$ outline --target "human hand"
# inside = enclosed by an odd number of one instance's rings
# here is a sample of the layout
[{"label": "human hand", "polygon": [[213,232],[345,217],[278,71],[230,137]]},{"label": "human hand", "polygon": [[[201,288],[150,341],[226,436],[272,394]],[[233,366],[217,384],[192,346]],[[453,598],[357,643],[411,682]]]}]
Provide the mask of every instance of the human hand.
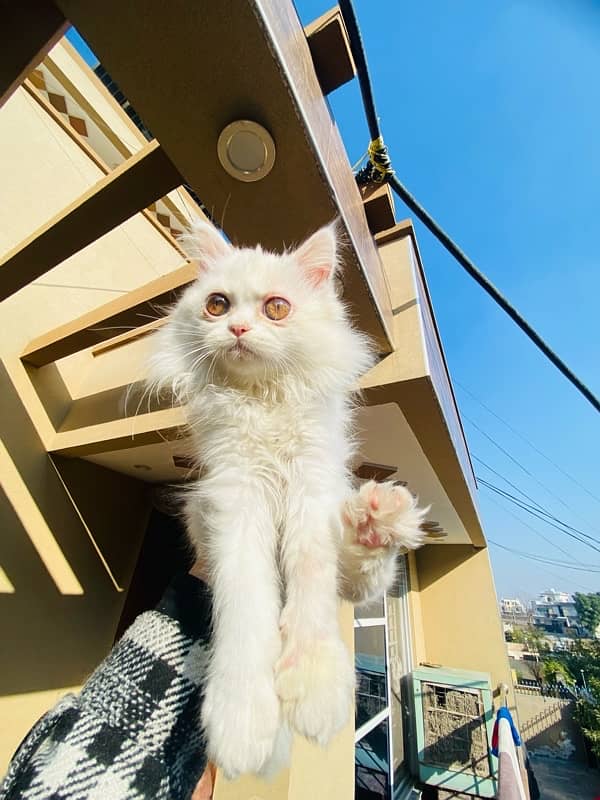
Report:
[{"label": "human hand", "polygon": [[198,559],[192,566],[189,571],[189,574],[201,580],[208,585],[210,583],[208,569],[205,561]]},{"label": "human hand", "polygon": [[201,777],[196,786],[192,795],[191,800],[212,800],[213,796],[216,771],[215,765],[209,761]]}]

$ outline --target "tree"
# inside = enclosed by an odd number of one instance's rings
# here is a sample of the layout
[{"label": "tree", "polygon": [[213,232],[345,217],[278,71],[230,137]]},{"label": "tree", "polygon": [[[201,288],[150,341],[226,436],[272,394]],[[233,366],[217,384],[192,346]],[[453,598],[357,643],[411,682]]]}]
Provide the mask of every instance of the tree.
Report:
[{"label": "tree", "polygon": [[592,752],[600,759],[600,640],[594,640],[590,641],[578,640],[571,651],[557,657],[567,668],[571,675],[575,677],[580,687],[587,687],[587,691],[581,693],[576,703],[575,717],[579,724]]},{"label": "tree", "polygon": [[512,642],[522,644],[525,642],[525,638],[524,633],[522,629],[514,625],[512,632]]},{"label": "tree", "polygon": [[534,678],[539,684],[543,684],[543,664],[537,656],[536,660],[528,663],[529,669]]},{"label": "tree", "polygon": [[580,696],[576,703],[575,717],[592,751],[596,757],[600,758],[600,680],[592,677],[589,681],[587,696]]},{"label": "tree", "polygon": [[529,624],[523,631],[524,640],[527,645],[529,651],[539,653],[546,649],[546,642],[544,633],[534,626]]},{"label": "tree", "polygon": [[574,642],[573,646],[570,651],[560,655],[556,655],[566,666],[570,674],[575,677],[579,685],[583,686],[583,678],[581,674],[583,670],[587,682],[592,678],[600,682],[600,640],[584,641],[586,640],[579,640]]},{"label": "tree", "polygon": [[574,595],[575,603],[579,618],[582,624],[589,632],[591,636],[595,635],[596,630],[600,624],[600,594],[591,594],[577,593]]},{"label": "tree", "polygon": [[544,683],[554,685],[558,683],[572,684],[576,682],[563,662],[555,658],[547,658],[542,663],[542,674]]}]

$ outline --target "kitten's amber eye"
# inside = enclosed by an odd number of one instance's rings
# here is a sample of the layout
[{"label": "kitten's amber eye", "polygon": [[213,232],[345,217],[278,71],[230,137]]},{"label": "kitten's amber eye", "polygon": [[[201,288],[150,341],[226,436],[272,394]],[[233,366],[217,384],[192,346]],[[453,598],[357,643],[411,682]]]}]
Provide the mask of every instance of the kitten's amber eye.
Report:
[{"label": "kitten's amber eye", "polygon": [[222,316],[230,309],[230,302],[227,297],[221,294],[216,293],[209,295],[206,304],[206,309],[211,316]]},{"label": "kitten's amber eye", "polygon": [[283,298],[279,297],[272,297],[264,303],[264,312],[267,317],[272,320],[277,321],[283,320],[285,318],[289,315],[291,308],[291,304]]}]

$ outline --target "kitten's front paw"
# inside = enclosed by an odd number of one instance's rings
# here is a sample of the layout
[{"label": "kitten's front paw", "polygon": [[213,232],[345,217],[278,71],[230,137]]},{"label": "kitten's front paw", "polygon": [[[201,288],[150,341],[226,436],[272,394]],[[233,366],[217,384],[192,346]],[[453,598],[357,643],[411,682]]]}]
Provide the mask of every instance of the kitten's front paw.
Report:
[{"label": "kitten's front paw", "polygon": [[214,761],[230,781],[242,774],[260,772],[271,758],[280,725],[280,704],[272,680],[261,680],[257,678],[243,689],[241,682],[234,676],[224,675],[208,680],[202,710],[202,722],[207,741],[207,753],[209,760]]},{"label": "kitten's front paw", "polygon": [[425,533],[420,529],[428,509],[417,508],[417,500],[408,489],[392,482],[377,483],[369,480],[347,501],[344,512],[344,521],[352,530],[355,536],[355,542],[369,549],[383,547],[403,547],[413,550],[423,544]]},{"label": "kitten's front paw", "polygon": [[304,643],[289,641],[276,668],[276,689],[281,700],[284,714],[294,730],[324,747],[347,721],[353,700],[355,681],[354,670],[347,649],[338,638],[310,640]]},{"label": "kitten's front paw", "polygon": [[275,740],[273,750],[270,756],[264,764],[258,774],[262,778],[269,780],[273,779],[280,771],[290,766],[293,735],[287,723],[283,722],[278,730]]}]

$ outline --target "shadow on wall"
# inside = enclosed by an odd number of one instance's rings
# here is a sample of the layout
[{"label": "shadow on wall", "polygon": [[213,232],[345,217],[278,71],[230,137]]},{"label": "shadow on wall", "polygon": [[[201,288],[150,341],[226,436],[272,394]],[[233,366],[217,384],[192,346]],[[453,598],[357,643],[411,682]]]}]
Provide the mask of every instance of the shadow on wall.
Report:
[{"label": "shadow on wall", "polygon": [[452,572],[479,554],[482,550],[470,544],[430,544],[415,552],[419,567],[418,571],[419,587],[420,591],[425,590]]},{"label": "shadow on wall", "polygon": [[[433,770],[440,787],[428,786],[424,789],[423,800],[437,800],[442,797],[447,798],[453,797],[462,798],[473,797],[473,793],[483,786],[490,790],[492,786],[491,781],[495,777],[490,768],[497,770],[497,761],[489,755],[490,743],[486,732],[478,719],[473,719],[449,731],[429,732],[427,744],[418,754],[418,761]],[[460,776],[465,780],[472,781],[467,794],[452,788],[456,776]]]},{"label": "shadow on wall", "polygon": [[0,405],[1,469],[4,488],[0,497],[0,564],[15,592],[0,594],[0,634],[3,653],[0,666],[0,695],[58,688],[81,683],[111,647],[128,587],[145,531],[150,509],[149,489],[144,483],[78,459],[50,458],[12,382],[5,365],[0,363]]},{"label": "shadow on wall", "polygon": [[555,752],[557,758],[562,753],[566,755],[563,745],[566,736],[574,749],[569,758],[581,763],[586,763],[585,746],[578,726],[574,718],[575,701],[542,696],[541,694],[527,693],[517,690],[516,695],[522,736],[531,752],[541,749],[549,749]]}]

